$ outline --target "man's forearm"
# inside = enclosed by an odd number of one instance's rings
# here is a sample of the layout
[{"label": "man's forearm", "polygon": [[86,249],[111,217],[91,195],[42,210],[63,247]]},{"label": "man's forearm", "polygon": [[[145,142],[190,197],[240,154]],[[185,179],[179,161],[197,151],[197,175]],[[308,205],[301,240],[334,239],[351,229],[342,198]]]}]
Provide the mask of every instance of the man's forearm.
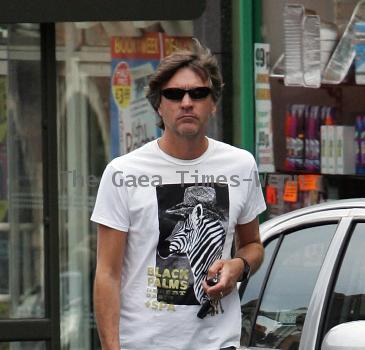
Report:
[{"label": "man's forearm", "polygon": [[96,273],[94,288],[94,306],[98,330],[99,336],[103,350],[120,350],[119,335],[120,302],[120,283],[119,279],[115,279],[106,273],[100,273]]},{"label": "man's forearm", "polygon": [[242,247],[236,251],[235,256],[235,257],[239,256],[243,257],[247,260],[250,265],[251,269],[251,272],[254,273],[260,266],[263,260],[264,255],[264,251],[263,247],[260,243],[252,242]]}]

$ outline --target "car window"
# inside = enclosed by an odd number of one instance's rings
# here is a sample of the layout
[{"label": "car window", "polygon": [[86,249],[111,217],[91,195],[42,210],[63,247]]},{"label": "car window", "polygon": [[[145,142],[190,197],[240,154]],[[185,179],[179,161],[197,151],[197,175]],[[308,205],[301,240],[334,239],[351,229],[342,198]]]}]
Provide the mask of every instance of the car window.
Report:
[{"label": "car window", "polygon": [[253,323],[255,320],[255,312],[259,297],[261,288],[275,248],[279,239],[277,238],[268,243],[265,247],[265,253],[263,262],[259,269],[250,279],[241,300],[242,329],[241,334],[241,346],[249,346],[249,340],[252,329]]},{"label": "car window", "polygon": [[365,223],[357,223],[353,231],[342,262],[330,300],[327,319],[325,323],[325,332],[336,325],[341,323],[358,320],[365,320],[365,256],[364,252],[365,246]]},{"label": "car window", "polygon": [[325,224],[327,225],[314,226],[300,229],[285,235],[276,257],[264,292],[254,328],[251,346],[292,350],[298,349],[302,330],[312,292],[330,242],[336,230],[337,224]]}]

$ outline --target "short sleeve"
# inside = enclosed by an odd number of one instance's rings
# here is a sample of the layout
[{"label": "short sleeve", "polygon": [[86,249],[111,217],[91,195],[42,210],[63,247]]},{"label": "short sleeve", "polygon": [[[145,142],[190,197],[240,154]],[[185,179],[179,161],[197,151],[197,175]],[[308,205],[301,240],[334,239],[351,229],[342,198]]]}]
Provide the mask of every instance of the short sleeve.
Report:
[{"label": "short sleeve", "polygon": [[109,164],[104,171],[100,183],[99,187],[93,212],[91,217],[91,221],[125,232],[129,230],[130,223],[128,205],[128,195],[126,187],[120,184],[124,183],[119,180],[123,176],[122,171],[116,170],[113,166]]},{"label": "short sleeve", "polygon": [[259,214],[266,210],[266,206],[262,191],[259,175],[257,167],[255,160],[248,179],[247,184],[248,184],[246,193],[245,204],[238,219],[238,224],[245,224],[250,222],[256,218]]}]

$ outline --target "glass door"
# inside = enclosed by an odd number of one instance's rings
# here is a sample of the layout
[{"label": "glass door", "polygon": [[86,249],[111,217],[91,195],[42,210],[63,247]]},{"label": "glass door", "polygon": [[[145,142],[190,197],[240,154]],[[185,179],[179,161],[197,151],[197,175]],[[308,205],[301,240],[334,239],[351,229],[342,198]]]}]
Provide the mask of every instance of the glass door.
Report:
[{"label": "glass door", "polygon": [[[0,341],[13,333],[13,329],[8,327],[7,321],[17,320],[19,326],[28,319],[35,319],[40,321],[46,317],[45,279],[44,218],[42,128],[41,51],[40,36],[40,25],[20,23],[0,26],[0,322]],[[45,349],[45,342],[0,342],[0,349]],[[21,338],[23,331],[16,335]]]}]

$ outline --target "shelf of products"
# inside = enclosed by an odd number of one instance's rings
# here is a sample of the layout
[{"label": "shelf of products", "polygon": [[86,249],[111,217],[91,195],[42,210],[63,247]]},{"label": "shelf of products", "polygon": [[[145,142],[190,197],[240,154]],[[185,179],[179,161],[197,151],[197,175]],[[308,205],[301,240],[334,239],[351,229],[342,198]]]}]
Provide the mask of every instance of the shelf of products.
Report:
[{"label": "shelf of products", "polygon": [[[319,88],[291,87],[285,86],[283,80],[278,78],[270,78],[270,83],[272,110],[272,121],[275,173],[269,173],[265,175],[265,191],[269,209],[268,216],[272,217],[282,213],[327,200],[360,197],[365,197],[365,178],[364,174],[365,164],[365,117],[365,86],[349,83],[338,85],[324,85]],[[323,126],[333,128],[335,133],[342,133],[342,140],[338,136],[331,143],[333,167],[329,169],[324,169],[324,153],[330,151],[325,149],[323,138]],[[300,180],[312,183],[308,189],[300,186]],[[337,159],[342,153],[342,165]]]},{"label": "shelf of products", "polygon": [[[295,3],[279,0],[274,4],[269,0],[263,0],[263,35],[265,44],[255,44],[256,131],[256,154],[265,190],[268,207],[268,218],[305,206],[328,200],[365,197],[365,29],[365,0],[328,0],[315,3],[309,0],[301,0]],[[270,55],[271,66],[265,62]],[[261,54],[259,50],[265,51],[265,55]]]}]

